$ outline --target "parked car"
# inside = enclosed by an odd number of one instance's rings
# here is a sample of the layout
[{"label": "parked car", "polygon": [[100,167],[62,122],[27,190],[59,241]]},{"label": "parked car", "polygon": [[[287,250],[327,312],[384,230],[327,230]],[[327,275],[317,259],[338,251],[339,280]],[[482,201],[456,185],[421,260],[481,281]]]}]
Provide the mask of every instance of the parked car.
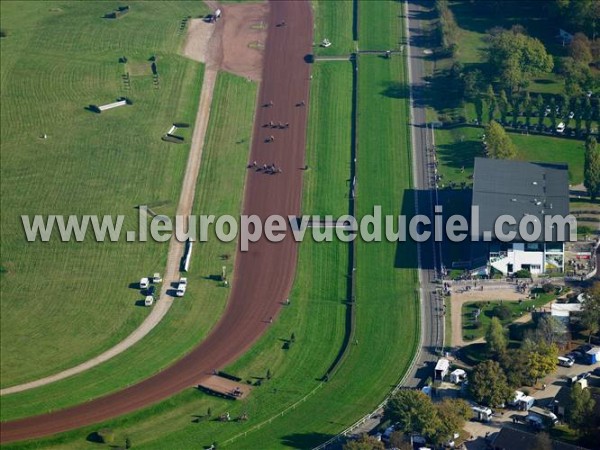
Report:
[{"label": "parked car", "polygon": [[566,357],[559,356],[557,361],[558,365],[565,367],[572,367],[574,363],[575,362],[571,359]]},{"label": "parked car", "polygon": [[566,353],[565,357],[570,359],[574,361],[578,358],[579,355],[575,352],[571,352],[567,354]]}]

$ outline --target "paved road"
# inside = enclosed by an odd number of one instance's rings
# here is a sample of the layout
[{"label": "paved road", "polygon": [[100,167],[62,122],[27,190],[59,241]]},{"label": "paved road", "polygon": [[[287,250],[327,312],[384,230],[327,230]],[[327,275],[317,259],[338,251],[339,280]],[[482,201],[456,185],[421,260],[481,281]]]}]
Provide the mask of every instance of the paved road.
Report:
[{"label": "paved road", "polygon": [[[184,244],[173,237],[170,242],[167,260],[160,297],[149,314],[139,327],[119,343],[97,356],[76,366],[47,377],[0,390],[0,395],[6,395],[24,391],[50,384],[86,371],[116,356],[130,348],[142,339],[161,322],[168,312],[174,300],[173,296],[169,292],[173,283],[179,279],[179,268],[184,249]],[[215,69],[207,68],[204,74],[200,100],[188,159],[177,210],[177,215],[188,218],[192,212],[198,175],[201,163],[203,147],[209,118],[217,73]]]},{"label": "paved road", "polygon": [[[178,362],[154,376],[126,389],[74,407],[38,416],[0,424],[0,439],[2,443],[45,436],[100,422],[151,405],[198,384],[216,370],[231,363],[247,350],[269,327],[270,317],[276,317],[291,287],[296,266],[298,246],[291,235],[278,243],[270,243],[264,238],[250,245],[249,252],[237,252],[231,295],[224,315],[203,342]],[[261,163],[274,163],[284,171],[274,175],[248,170],[243,210],[244,215],[256,214],[262,218],[275,214],[285,216],[300,213],[307,119],[307,106],[295,106],[299,101],[308,100],[310,66],[303,58],[311,52],[313,24],[310,4],[306,1],[285,2],[271,1],[268,25],[269,31],[265,48],[265,63],[256,114],[252,147],[250,158]],[[275,142],[265,143],[265,124],[270,121],[290,122],[289,129],[267,131],[275,136]],[[275,26],[285,17],[286,27]],[[265,108],[261,105],[273,100],[273,106]]]},{"label": "paved road", "polygon": [[[411,127],[413,158],[413,172],[415,191],[415,198],[418,213],[432,216],[435,199],[435,186],[431,131],[427,129],[423,95],[426,85],[424,77],[424,56],[423,51],[427,43],[427,38],[422,30],[423,17],[427,17],[426,13],[432,5],[424,6],[424,2],[411,0],[406,3],[405,12],[407,19],[407,55],[411,96]],[[419,245],[419,275],[421,294],[421,317],[422,337],[421,348],[411,375],[404,384],[409,387],[421,386],[427,378],[433,374],[433,367],[443,346],[444,332],[442,311],[444,302],[433,292],[436,286],[432,284],[436,277],[436,268],[439,268],[439,248],[435,242],[426,242]]]}]

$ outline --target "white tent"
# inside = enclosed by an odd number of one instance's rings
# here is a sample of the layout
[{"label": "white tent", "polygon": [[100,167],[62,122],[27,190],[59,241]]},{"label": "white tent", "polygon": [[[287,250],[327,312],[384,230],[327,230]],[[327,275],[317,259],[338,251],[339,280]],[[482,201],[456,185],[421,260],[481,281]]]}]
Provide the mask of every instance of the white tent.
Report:
[{"label": "white tent", "polygon": [[466,372],[462,369],[455,369],[450,375],[450,381],[455,384],[459,384],[466,379]]}]

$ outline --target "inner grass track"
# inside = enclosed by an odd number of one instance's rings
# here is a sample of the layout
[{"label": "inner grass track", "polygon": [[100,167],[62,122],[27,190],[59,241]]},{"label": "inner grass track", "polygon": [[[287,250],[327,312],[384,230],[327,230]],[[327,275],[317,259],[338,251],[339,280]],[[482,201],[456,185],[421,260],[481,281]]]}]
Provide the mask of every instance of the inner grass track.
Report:
[{"label": "inner grass track", "polygon": [[[230,274],[234,264],[236,243],[223,243],[214,238],[197,246],[192,256],[191,265],[194,269],[188,276],[190,287],[184,298],[176,301],[165,318],[147,337],[127,351],[103,364],[81,374],[44,387],[2,397],[1,417],[3,421],[41,413],[80,403],[118,389],[150,376],[182,356],[192,348],[205,336],[220,316],[225,306],[229,292],[217,282],[209,279],[210,275],[220,275],[222,266],[227,266]],[[245,79],[225,73],[219,73],[215,89],[213,106],[204,148],[203,162],[200,171],[193,214],[236,215],[240,212],[246,165],[257,89],[255,83],[248,83]],[[246,125],[237,127],[233,133],[228,124],[232,121]],[[231,255],[230,259],[223,261],[221,255]]]},{"label": "inner grass track", "polygon": [[[0,193],[2,199],[1,232],[2,247],[0,289],[1,387],[6,387],[43,377],[77,365],[119,342],[142,322],[150,310],[136,306],[140,291],[128,287],[143,276],[164,270],[168,245],[149,242],[142,244],[125,242],[125,235],[116,243],[95,243],[90,235],[84,243],[62,243],[55,237],[49,242],[26,243],[20,215],[74,214],[125,215],[124,229],[137,230],[137,204],[162,204],[157,213],[174,214],[190,145],[167,144],[160,139],[174,121],[194,123],[202,77],[202,65],[176,55],[184,36],[179,31],[181,18],[205,12],[205,6],[188,2],[136,3],[129,14],[116,21],[102,18],[114,5],[103,2],[4,2],[0,5],[1,28],[8,33],[1,41],[1,109],[2,173]],[[135,104],[98,114],[83,109],[88,105],[108,103],[123,95],[131,98]],[[148,57],[157,55],[161,89],[154,88]],[[130,65],[147,69],[131,75],[130,89],[126,89],[122,76]],[[128,66],[117,62],[122,55],[128,57]]]}]

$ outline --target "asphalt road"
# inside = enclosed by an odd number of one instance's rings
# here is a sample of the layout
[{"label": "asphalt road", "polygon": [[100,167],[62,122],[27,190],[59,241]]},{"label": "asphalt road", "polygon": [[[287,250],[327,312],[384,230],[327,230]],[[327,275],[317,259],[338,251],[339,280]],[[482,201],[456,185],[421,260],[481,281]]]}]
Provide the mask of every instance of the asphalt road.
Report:
[{"label": "asphalt road", "polygon": [[[425,77],[424,52],[428,47],[428,37],[422,28],[424,20],[428,20],[428,12],[432,5],[422,1],[409,0],[406,7],[408,18],[408,41],[406,45],[411,93],[411,126],[413,158],[413,172],[417,213],[432,216],[436,198],[435,189],[435,172],[432,133],[427,127],[424,93],[427,88]],[[443,300],[434,294],[435,288],[436,271],[439,267],[440,258],[438,245],[432,240],[419,244],[419,275],[421,294],[421,317],[422,337],[421,348],[411,375],[404,384],[409,387],[421,386],[429,376],[433,376],[433,368],[443,346],[444,333]]]}]

